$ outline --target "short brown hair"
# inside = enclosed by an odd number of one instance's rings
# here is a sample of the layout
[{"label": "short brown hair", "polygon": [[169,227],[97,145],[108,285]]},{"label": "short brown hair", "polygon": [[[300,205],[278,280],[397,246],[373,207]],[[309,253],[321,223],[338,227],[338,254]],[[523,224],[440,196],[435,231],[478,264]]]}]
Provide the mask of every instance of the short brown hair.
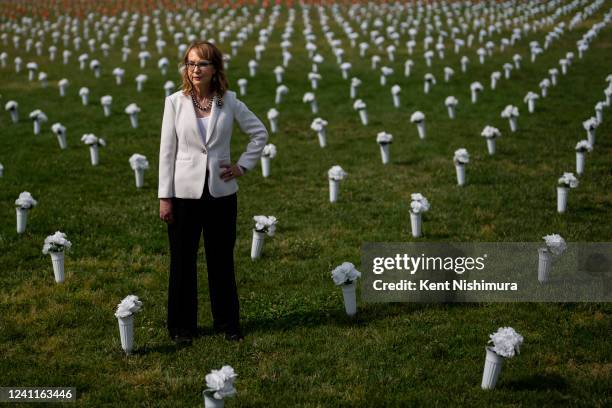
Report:
[{"label": "short brown hair", "polygon": [[188,95],[192,92],[194,87],[188,75],[188,71],[186,65],[190,51],[195,49],[201,58],[205,59],[211,62],[216,71],[211,80],[211,91],[220,97],[224,97],[225,91],[229,89],[229,85],[225,74],[223,56],[221,52],[213,43],[206,41],[199,41],[191,44],[185,52],[181,66],[182,82],[182,86],[183,94]]}]

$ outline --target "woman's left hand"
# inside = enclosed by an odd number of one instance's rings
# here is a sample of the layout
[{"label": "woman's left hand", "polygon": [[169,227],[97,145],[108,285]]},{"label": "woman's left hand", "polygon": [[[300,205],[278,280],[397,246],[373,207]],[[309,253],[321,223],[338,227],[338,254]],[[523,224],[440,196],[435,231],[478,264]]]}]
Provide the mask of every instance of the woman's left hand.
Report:
[{"label": "woman's left hand", "polygon": [[225,169],[221,171],[220,175],[221,179],[225,181],[226,182],[230,181],[232,179],[239,177],[243,175],[243,172],[240,166],[236,164],[220,164],[220,167]]}]

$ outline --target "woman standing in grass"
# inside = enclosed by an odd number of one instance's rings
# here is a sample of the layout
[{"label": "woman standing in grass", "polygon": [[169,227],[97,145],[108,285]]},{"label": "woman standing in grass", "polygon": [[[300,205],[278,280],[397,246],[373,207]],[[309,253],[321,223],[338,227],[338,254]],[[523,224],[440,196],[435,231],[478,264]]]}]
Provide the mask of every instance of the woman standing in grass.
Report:
[{"label": "woman standing in grass", "polygon": [[[186,51],[182,64],[182,90],[166,97],[161,131],[158,196],[160,200],[160,218],[168,224],[171,257],[168,296],[168,331],[176,343],[189,344],[197,334],[197,272],[196,265],[200,236],[203,232],[208,273],[209,289],[214,329],[225,333],[227,340],[242,340],[239,321],[239,304],[235,278],[233,253],[236,235],[237,197],[237,178],[256,165],[268,138],[268,134],[262,122],[229,90],[221,53],[215,45],[206,41],[193,43]],[[236,163],[231,163],[230,146],[234,119],[251,140]]]}]

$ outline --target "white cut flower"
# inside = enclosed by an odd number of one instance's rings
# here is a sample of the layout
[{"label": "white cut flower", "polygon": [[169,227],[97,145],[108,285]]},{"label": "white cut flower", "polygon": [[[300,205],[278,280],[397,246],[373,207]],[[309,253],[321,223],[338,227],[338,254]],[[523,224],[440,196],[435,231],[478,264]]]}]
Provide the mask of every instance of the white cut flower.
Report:
[{"label": "white cut flower", "polygon": [[37,202],[32,196],[29,192],[25,191],[19,194],[19,196],[15,203],[16,206],[23,209],[28,209],[36,206]]},{"label": "white cut flower", "polygon": [[410,120],[413,123],[419,123],[425,120],[425,115],[420,111],[416,111],[411,115]]},{"label": "white cut flower", "polygon": [[429,210],[430,206],[429,202],[422,194],[418,193],[412,193],[411,196],[411,212],[415,214],[423,213]]},{"label": "white cut flower", "polygon": [[270,236],[274,236],[276,228],[276,225],[278,221],[276,217],[272,216],[257,215],[257,216],[252,217],[256,224],[254,229],[258,232],[265,232]]},{"label": "white cut flower", "polygon": [[464,148],[459,148],[461,149],[456,150],[454,154],[454,162],[458,164],[465,164],[469,163],[469,155],[468,151]]},{"label": "white cut flower", "polygon": [[497,138],[501,136],[501,133],[497,128],[490,126],[487,125],[483,130],[480,135],[486,138]]},{"label": "white cut flower", "polygon": [[313,131],[319,132],[323,130],[328,124],[329,123],[325,120],[317,117],[312,121],[311,126],[310,126]]},{"label": "white cut flower", "polygon": [[356,110],[361,110],[366,109],[366,105],[365,102],[360,99],[358,99],[354,102],[353,107]]},{"label": "white cut flower", "polygon": [[279,111],[274,108],[270,108],[272,109],[268,110],[267,115],[268,119],[272,120],[273,119],[277,118],[279,115]]},{"label": "white cut flower", "polygon": [[135,114],[140,112],[141,111],[139,107],[134,103],[130,103],[125,109],[125,113],[129,115]]},{"label": "white cut flower", "polygon": [[137,296],[133,295],[128,295],[118,304],[117,309],[114,315],[119,318],[124,318],[134,314],[140,311],[142,306],[142,303]]},{"label": "white cut flower", "polygon": [[335,165],[328,170],[328,175],[329,179],[335,180],[338,181],[344,179],[348,175],[339,165]]},{"label": "white cut flower", "polygon": [[136,153],[134,153],[129,159],[130,167],[134,170],[140,169],[145,170],[149,168],[149,164],[147,158],[143,155]]},{"label": "white cut flower", "polygon": [[567,247],[566,241],[558,234],[551,234],[543,237],[546,244],[548,250],[557,256],[564,252]]},{"label": "white cut flower", "polygon": [[558,182],[559,186],[564,187],[575,188],[577,187],[579,183],[577,178],[575,177],[573,173],[569,172],[564,172],[563,176],[558,179]]},{"label": "white cut flower", "polygon": [[305,103],[309,103],[315,100],[315,96],[314,93],[310,92],[306,92],[303,96],[303,102]]},{"label": "white cut flower", "polygon": [[348,262],[344,262],[335,268],[331,273],[332,279],[336,285],[350,284],[356,281],[361,275],[359,271],[355,269],[355,267],[352,263]]},{"label": "white cut flower", "polygon": [[458,101],[456,97],[452,96],[448,96],[445,100],[445,105],[448,106],[456,106],[458,103]]},{"label": "white cut flower", "polygon": [[578,152],[591,152],[593,149],[592,145],[587,141],[589,140],[580,140],[576,145],[575,150]]},{"label": "white cut flower", "polygon": [[513,357],[520,352],[519,351],[520,346],[523,342],[523,337],[510,327],[500,327],[497,332],[490,335],[489,343],[493,343],[493,351],[500,356],[505,357]]},{"label": "white cut flower", "polygon": [[587,120],[583,122],[583,128],[588,131],[596,129],[599,125],[599,124],[598,120],[594,117],[592,117]]},{"label": "white cut flower", "polygon": [[504,118],[518,117],[519,115],[519,111],[517,107],[512,105],[507,105],[504,109],[501,114],[501,117]]},{"label": "white cut flower", "polygon": [[216,399],[221,400],[226,397],[231,397],[236,394],[236,390],[234,386],[234,382],[237,376],[237,375],[232,367],[227,365],[218,370],[213,370],[205,377],[207,389],[204,391]]},{"label": "white cut flower", "polygon": [[83,134],[81,138],[81,141],[86,144],[91,146],[94,145],[102,146],[106,146],[106,142],[101,138],[96,137],[94,134]]},{"label": "white cut flower", "polygon": [[379,132],[376,139],[377,143],[382,144],[388,144],[392,143],[393,136],[390,134],[383,131],[384,132]]},{"label": "white cut flower", "polygon": [[55,234],[47,236],[44,241],[42,253],[46,255],[50,252],[63,252],[71,247],[71,242],[66,239],[67,235],[59,231],[56,231]]},{"label": "white cut flower", "polygon": [[276,146],[273,144],[266,144],[262,152],[262,156],[273,158],[276,156],[277,152]]}]

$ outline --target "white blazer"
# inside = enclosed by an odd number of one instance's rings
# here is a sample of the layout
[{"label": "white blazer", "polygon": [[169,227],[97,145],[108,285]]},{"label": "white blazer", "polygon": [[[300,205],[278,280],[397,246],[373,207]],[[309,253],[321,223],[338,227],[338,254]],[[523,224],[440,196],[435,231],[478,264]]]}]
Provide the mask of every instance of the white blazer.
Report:
[{"label": "white blazer", "polygon": [[256,166],[268,138],[267,130],[263,124],[232,91],[225,91],[222,108],[217,106],[217,98],[214,100],[208,122],[206,144],[202,138],[191,98],[180,91],[166,97],[162,124],[159,160],[159,177],[158,198],[179,198],[198,199],[202,196],[206,175],[209,171],[208,185],[211,196],[220,197],[232,194],[239,190],[235,179],[225,182],[220,177],[220,163],[231,164],[230,143],[235,119],[241,128],[251,139],[245,151],[240,157],[237,164],[249,170]]}]

